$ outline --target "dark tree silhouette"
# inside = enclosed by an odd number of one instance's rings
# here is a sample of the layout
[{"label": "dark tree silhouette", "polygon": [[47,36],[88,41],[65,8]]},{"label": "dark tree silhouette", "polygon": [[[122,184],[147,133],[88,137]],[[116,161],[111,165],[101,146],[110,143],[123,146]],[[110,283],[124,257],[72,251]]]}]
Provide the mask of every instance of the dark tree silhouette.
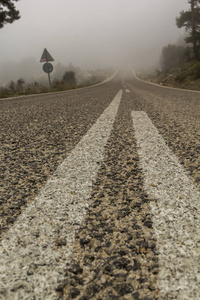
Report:
[{"label": "dark tree silhouette", "polygon": [[8,23],[12,23],[16,20],[20,19],[20,14],[18,10],[16,10],[16,8],[13,2],[17,2],[19,0],[1,0],[0,3],[0,28],[4,27],[4,25]]},{"label": "dark tree silhouette", "polygon": [[187,43],[192,43],[193,45],[193,50],[196,61],[200,61],[200,1],[198,0],[187,0],[190,5],[190,10],[180,12],[180,16],[176,18],[176,23],[178,28],[185,27],[185,28],[189,35],[185,39]]},{"label": "dark tree silhouette", "polygon": [[76,80],[75,73],[72,71],[66,71],[64,75],[63,76],[63,82],[65,83],[66,87],[70,88],[74,88],[76,85]]}]

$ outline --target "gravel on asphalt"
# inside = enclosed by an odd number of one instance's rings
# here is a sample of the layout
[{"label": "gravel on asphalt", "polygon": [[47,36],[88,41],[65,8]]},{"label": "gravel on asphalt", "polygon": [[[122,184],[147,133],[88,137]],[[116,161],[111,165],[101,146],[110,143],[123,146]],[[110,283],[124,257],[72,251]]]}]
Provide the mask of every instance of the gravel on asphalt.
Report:
[{"label": "gravel on asphalt", "polygon": [[[162,296],[162,292],[159,288],[159,276],[165,276],[160,273],[159,250],[159,243],[153,221],[155,211],[151,208],[157,203],[156,197],[150,197],[145,190],[145,173],[142,167],[131,116],[131,111],[142,111],[146,113],[171,151],[175,154],[186,173],[197,189],[200,189],[200,101],[198,93],[174,90],[157,87],[138,81],[129,76],[95,88],[86,90],[30,97],[0,101],[1,116],[0,123],[1,127],[0,136],[1,149],[0,220],[2,239],[5,239],[8,231],[15,223],[18,217],[35,198],[47,181],[53,174],[62,161],[66,158],[103,112],[120,89],[123,88],[123,96],[110,137],[105,148],[105,155],[93,185],[88,207],[84,219],[76,233],[75,240],[72,246],[70,258],[65,264],[64,273],[64,279],[57,286],[55,291],[58,299],[136,299],[140,300],[161,299],[174,299],[182,300],[181,292],[175,295],[170,291],[170,287],[166,286],[167,298]],[[63,240],[58,240],[58,248],[65,246]],[[190,299],[195,299],[195,294],[191,290]],[[33,267],[30,273],[35,272]]]},{"label": "gravel on asphalt", "polygon": [[0,159],[0,229],[0,238],[9,229],[23,210],[25,206],[33,200],[47,180],[51,176],[58,166],[86,133],[109,104],[119,90],[115,83],[109,86],[95,87],[95,92],[91,89],[64,93],[60,93],[19,98],[0,101]]}]

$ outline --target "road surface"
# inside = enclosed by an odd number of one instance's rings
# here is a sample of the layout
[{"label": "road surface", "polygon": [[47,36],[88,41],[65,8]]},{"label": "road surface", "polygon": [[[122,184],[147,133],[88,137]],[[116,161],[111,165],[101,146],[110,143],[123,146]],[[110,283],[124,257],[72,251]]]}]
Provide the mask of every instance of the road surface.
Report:
[{"label": "road surface", "polygon": [[5,100],[0,100],[1,124],[0,138],[1,148],[0,222],[1,226],[0,261],[0,299],[162,299],[200,299],[200,293],[200,223],[199,219],[200,179],[200,93],[166,88],[151,85],[135,79],[131,73],[124,73],[117,76],[109,82],[99,86],[75,91],[30,96]]}]

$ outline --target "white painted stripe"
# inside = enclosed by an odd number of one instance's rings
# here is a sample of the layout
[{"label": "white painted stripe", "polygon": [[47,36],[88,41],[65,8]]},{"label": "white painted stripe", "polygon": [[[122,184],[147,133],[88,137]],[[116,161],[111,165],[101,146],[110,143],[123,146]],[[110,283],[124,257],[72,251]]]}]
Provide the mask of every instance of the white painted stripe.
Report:
[{"label": "white painted stripe", "polygon": [[130,90],[128,89],[125,90],[127,91],[125,92],[130,93]]},{"label": "white painted stripe", "polygon": [[55,287],[57,286],[59,280],[63,279],[65,267],[68,258],[72,251],[72,245],[75,235],[75,231],[80,225],[86,212],[87,202],[92,189],[92,184],[96,177],[100,164],[103,159],[105,146],[110,135],[118,108],[123,93],[120,90],[109,106],[69,155],[58,168],[50,180],[49,180],[36,198],[34,202],[30,204],[7,234],[2,242],[0,246],[0,299],[56,299]]},{"label": "white painted stripe", "polygon": [[144,111],[134,111],[132,116],[138,148],[139,157],[144,176],[144,187],[150,198],[155,199],[155,201],[151,201],[151,207],[153,215],[153,222],[158,245],[159,257],[159,287],[164,299],[200,299],[200,252],[199,248],[200,240],[200,229],[199,208],[200,193],[187,176],[186,173],[176,157],[168,147],[163,139]]}]

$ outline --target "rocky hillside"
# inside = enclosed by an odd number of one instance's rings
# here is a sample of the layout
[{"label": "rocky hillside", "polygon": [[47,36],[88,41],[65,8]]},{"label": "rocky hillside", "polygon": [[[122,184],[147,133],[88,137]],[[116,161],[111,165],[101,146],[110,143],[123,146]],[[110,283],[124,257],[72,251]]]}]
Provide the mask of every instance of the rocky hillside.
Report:
[{"label": "rocky hillside", "polygon": [[196,62],[192,61],[181,65],[176,68],[172,69],[167,73],[164,73],[157,71],[155,73],[149,74],[141,74],[138,76],[142,79],[165,86],[195,90],[200,90],[200,62]]}]

